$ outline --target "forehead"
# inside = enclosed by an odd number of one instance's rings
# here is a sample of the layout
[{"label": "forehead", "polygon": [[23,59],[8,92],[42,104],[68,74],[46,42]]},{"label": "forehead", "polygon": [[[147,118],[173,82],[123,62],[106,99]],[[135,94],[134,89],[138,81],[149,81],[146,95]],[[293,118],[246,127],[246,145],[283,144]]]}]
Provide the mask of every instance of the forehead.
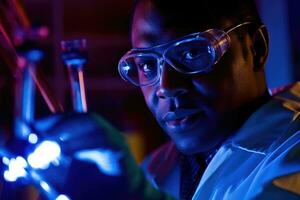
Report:
[{"label": "forehead", "polygon": [[202,7],[198,5],[197,9],[190,5],[188,8],[173,8],[171,5],[169,8],[161,6],[159,7],[150,0],[142,0],[136,7],[133,19],[132,26],[131,36],[133,47],[138,48],[145,48],[171,41],[177,38],[191,33],[204,31],[211,28],[216,28],[223,29],[226,25],[228,20],[222,19],[217,19],[216,16],[209,12],[206,7]]}]

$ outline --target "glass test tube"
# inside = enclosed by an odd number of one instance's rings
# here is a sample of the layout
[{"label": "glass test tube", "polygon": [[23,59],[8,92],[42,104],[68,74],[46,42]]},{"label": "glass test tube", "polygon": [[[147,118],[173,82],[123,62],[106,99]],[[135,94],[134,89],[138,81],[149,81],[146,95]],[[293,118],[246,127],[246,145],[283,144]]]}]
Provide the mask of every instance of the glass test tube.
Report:
[{"label": "glass test tube", "polygon": [[[44,55],[43,51],[39,48],[32,45],[26,45],[25,43],[20,46],[17,50],[19,57],[18,67],[21,71],[21,75],[20,79],[16,81],[16,96],[15,94],[16,99],[16,103],[17,113],[16,117],[15,130],[16,136],[23,139],[27,139],[31,131],[27,125],[33,123],[35,116],[35,106],[36,88],[35,81],[34,77],[36,77],[36,68],[38,64],[42,59]],[[24,38],[24,42],[25,40],[28,38]],[[38,42],[38,37],[36,42]]]},{"label": "glass test tube", "polygon": [[62,59],[68,70],[68,74],[71,87],[73,107],[74,111],[82,113],[86,113],[87,111],[87,104],[86,100],[85,87],[83,71],[84,65],[85,64],[87,60],[86,51],[86,40],[84,39],[79,39],[77,40],[63,41],[61,42],[62,54]]}]

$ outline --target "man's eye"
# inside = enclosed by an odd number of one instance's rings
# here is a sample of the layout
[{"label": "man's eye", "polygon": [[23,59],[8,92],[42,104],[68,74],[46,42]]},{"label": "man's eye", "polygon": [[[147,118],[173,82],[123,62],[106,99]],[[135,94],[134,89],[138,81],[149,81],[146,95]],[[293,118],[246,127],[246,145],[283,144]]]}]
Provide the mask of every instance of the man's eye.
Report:
[{"label": "man's eye", "polygon": [[145,72],[146,73],[151,71],[149,65],[147,64],[143,64],[142,67],[143,72]]},{"label": "man's eye", "polygon": [[149,64],[145,63],[138,65],[141,67],[139,67],[141,72],[143,75],[143,76],[147,77],[151,77],[154,72],[153,73],[153,69],[151,69],[151,66]]},{"label": "man's eye", "polygon": [[152,72],[151,71],[149,64],[145,63],[142,63],[140,64],[139,65],[140,72],[141,71],[144,73]]},{"label": "man's eye", "polygon": [[183,56],[183,59],[188,60],[192,60],[196,59],[200,57],[202,53],[200,51],[194,50],[190,50],[192,51],[185,52]]}]

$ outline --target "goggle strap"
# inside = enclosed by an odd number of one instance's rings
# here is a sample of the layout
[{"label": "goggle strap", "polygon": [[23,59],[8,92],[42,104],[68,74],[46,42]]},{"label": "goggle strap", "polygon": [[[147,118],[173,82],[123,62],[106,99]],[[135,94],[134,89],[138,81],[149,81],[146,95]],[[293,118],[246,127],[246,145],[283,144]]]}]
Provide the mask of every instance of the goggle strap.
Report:
[{"label": "goggle strap", "polygon": [[227,34],[240,27],[246,25],[255,23],[256,22],[247,21],[246,22],[236,25],[226,28],[224,30]]}]

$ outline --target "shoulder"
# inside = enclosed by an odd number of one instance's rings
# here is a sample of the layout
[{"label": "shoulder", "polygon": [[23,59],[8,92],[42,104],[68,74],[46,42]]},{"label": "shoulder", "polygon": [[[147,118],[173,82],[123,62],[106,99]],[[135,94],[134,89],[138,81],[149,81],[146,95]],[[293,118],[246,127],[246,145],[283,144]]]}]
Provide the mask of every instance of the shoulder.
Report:
[{"label": "shoulder", "polygon": [[293,135],[298,130],[300,130],[300,120],[298,119],[300,116],[300,82],[293,85],[272,92],[272,98],[265,104],[253,113],[233,137],[226,141],[236,147],[266,154],[271,151],[274,151],[275,147],[274,145],[279,145]]},{"label": "shoulder", "polygon": [[161,146],[157,149],[149,156],[144,160],[141,166],[144,172],[144,173],[148,180],[154,187],[163,191],[175,197],[179,197],[179,172],[180,174],[179,165],[179,153],[176,148],[174,143],[171,141]]},{"label": "shoulder", "polygon": [[[270,127],[260,134],[268,135],[272,135],[275,137],[262,137],[265,139],[269,139],[270,143],[266,146],[265,151],[266,155],[260,164],[256,175],[255,184],[257,186],[263,186],[263,189],[259,190],[255,187],[253,187],[252,194],[257,194],[256,199],[264,199],[269,198],[276,194],[279,199],[300,199],[300,82],[289,86],[276,92],[273,96],[272,101],[278,104],[273,110],[276,110],[271,117],[267,115],[270,120]],[[264,124],[264,120],[269,121],[265,118],[261,120]]]},{"label": "shoulder", "polygon": [[[294,130],[293,131],[293,127],[286,131],[291,131],[286,138],[281,138],[271,151],[267,155],[263,161],[260,165],[258,172],[257,170],[256,178],[253,185],[250,190],[252,194],[257,194],[255,199],[268,199],[275,195],[279,199],[300,199],[300,131]],[[299,124],[300,118],[295,121]],[[262,186],[261,190],[257,185],[258,186]]]},{"label": "shoulder", "polygon": [[146,157],[146,159],[142,162],[141,166],[146,175],[150,175],[152,177],[156,177],[156,178],[160,177],[162,178],[163,177],[177,164],[178,160],[178,156],[179,154],[173,142],[169,141],[171,142],[168,142],[156,149],[153,153]]}]

